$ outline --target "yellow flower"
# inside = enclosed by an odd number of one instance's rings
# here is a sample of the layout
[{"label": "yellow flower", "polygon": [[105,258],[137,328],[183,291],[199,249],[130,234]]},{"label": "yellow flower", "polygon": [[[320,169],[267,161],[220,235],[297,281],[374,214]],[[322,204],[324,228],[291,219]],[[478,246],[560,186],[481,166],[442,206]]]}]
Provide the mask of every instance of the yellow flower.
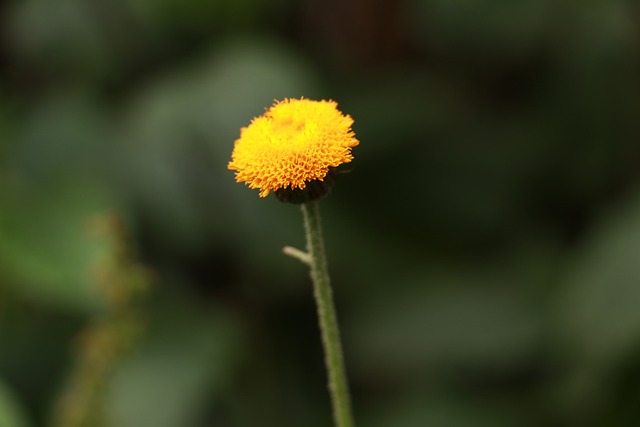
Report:
[{"label": "yellow flower", "polygon": [[260,189],[260,197],[265,197],[272,191],[283,189],[304,189],[310,181],[323,181],[330,169],[352,160],[351,148],[359,144],[351,128],[354,120],[348,115],[342,114],[337,108],[337,103],[333,101],[314,101],[306,99],[286,99],[281,102],[277,102],[261,116],[254,119],[248,127],[242,128],[240,138],[235,142],[229,169],[236,171],[235,177],[237,182],[245,182],[251,189]]}]

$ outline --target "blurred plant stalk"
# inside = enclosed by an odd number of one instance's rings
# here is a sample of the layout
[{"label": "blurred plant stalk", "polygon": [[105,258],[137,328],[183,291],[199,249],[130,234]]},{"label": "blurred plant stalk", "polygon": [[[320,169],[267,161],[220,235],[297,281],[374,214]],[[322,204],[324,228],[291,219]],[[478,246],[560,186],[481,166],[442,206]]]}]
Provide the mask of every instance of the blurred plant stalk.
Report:
[{"label": "blurred plant stalk", "polygon": [[79,335],[75,349],[75,358],[66,385],[61,392],[53,410],[51,427],[106,427],[110,425],[105,408],[105,399],[110,378],[118,362],[134,344],[141,334],[142,327],[136,304],[146,292],[150,284],[151,278],[150,272],[134,261],[128,243],[128,238],[118,218],[114,215],[94,218],[90,223],[89,232],[108,239],[109,249],[106,255],[95,267],[93,277],[95,282],[103,291],[105,306],[102,312],[94,317]]}]

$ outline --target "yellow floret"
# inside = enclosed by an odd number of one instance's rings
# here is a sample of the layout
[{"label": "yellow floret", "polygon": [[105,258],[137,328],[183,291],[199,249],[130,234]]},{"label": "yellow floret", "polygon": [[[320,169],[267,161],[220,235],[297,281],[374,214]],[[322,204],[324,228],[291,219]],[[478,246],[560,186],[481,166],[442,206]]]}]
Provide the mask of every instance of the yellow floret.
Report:
[{"label": "yellow floret", "polygon": [[354,120],[348,115],[343,115],[337,108],[335,101],[315,101],[304,99],[286,99],[281,102],[277,102],[262,116],[255,118],[248,127],[242,128],[240,137],[235,143],[231,161],[228,165],[228,169],[236,171],[236,181],[246,183],[251,189],[260,189],[260,197],[265,197],[272,191],[285,188],[304,189],[308,181],[323,180],[331,167],[336,167],[353,159],[350,149],[359,143],[351,129]]}]

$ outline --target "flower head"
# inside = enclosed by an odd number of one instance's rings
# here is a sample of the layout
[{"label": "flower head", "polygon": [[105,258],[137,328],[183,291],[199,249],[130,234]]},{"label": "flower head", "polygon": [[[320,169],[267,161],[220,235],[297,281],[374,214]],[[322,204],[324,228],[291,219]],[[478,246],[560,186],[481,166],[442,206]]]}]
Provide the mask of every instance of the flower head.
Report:
[{"label": "flower head", "polygon": [[337,103],[333,101],[315,101],[304,99],[287,99],[274,104],[265,114],[254,119],[248,127],[242,128],[240,137],[235,143],[231,161],[227,167],[236,172],[236,181],[246,183],[251,189],[260,189],[260,197],[266,197],[271,191],[284,190],[304,190],[310,182],[323,181],[331,169],[353,160],[351,149],[359,144],[351,128],[354,120],[348,115],[342,114],[337,108]]}]

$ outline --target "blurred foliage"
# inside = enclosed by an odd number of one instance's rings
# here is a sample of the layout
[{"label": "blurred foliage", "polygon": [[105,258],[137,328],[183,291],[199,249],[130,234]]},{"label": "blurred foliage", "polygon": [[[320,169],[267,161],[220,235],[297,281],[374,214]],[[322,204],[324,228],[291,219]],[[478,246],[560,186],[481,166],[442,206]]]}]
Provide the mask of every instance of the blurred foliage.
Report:
[{"label": "blurred foliage", "polygon": [[52,418],[54,427],[97,427],[111,425],[111,416],[105,412],[106,390],[111,382],[114,368],[122,357],[129,351],[140,335],[141,324],[140,315],[135,308],[140,298],[150,288],[151,274],[144,268],[132,261],[128,239],[116,215],[105,215],[91,219],[90,233],[106,240],[108,248],[103,258],[94,265],[93,278],[102,295],[104,309],[93,318],[79,335],[74,350],[75,356],[67,382],[56,400]]},{"label": "blurred foliage", "polygon": [[50,426],[55,401],[74,370],[78,337],[107,304],[92,273],[109,250],[109,242],[90,233],[90,218],[116,211],[131,235],[131,262],[141,262],[153,271],[157,281],[144,305],[147,329],[136,349],[118,360],[106,385],[105,410],[116,426],[329,426],[330,408],[310,283],[304,267],[280,254],[283,245],[303,246],[302,221],[297,209],[237,185],[226,165],[239,130],[275,100],[287,97],[332,98],[355,119],[355,133],[361,141],[351,168],[322,206],[329,260],[343,332],[357,420],[368,426],[634,426],[640,392],[640,99],[640,7],[627,0],[483,1],[456,0],[348,1],[162,0],[12,0],[0,3],[0,427]]}]

